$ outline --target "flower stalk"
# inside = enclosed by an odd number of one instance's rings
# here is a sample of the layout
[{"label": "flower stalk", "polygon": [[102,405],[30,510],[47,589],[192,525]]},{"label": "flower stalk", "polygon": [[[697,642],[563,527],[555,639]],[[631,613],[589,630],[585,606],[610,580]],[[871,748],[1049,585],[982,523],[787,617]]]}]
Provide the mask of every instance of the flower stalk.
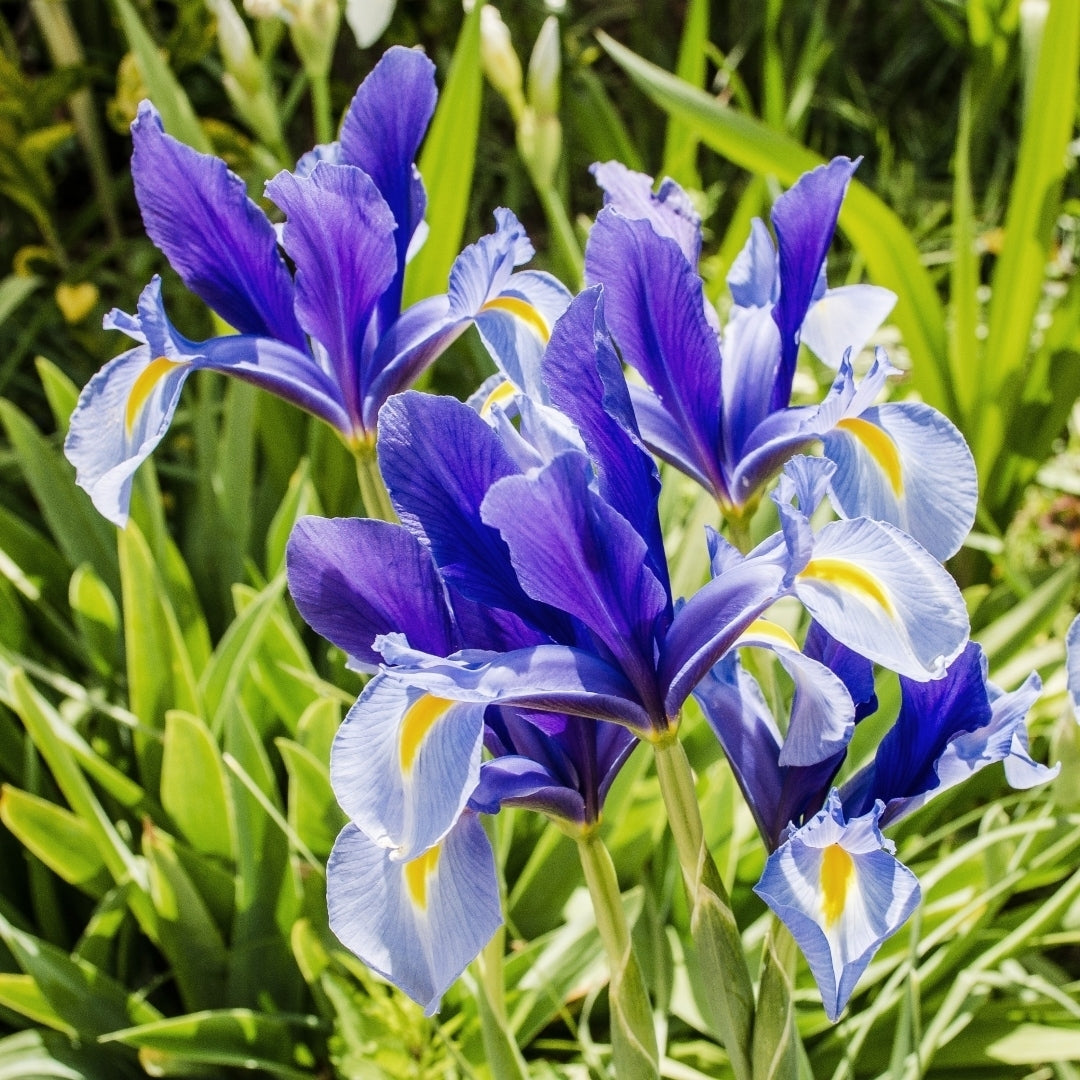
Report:
[{"label": "flower stalk", "polygon": [[387,489],[379,469],[378,460],[374,445],[370,443],[363,443],[354,450],[358,483],[366,516],[390,522],[397,522],[397,516],[391,503]]}]

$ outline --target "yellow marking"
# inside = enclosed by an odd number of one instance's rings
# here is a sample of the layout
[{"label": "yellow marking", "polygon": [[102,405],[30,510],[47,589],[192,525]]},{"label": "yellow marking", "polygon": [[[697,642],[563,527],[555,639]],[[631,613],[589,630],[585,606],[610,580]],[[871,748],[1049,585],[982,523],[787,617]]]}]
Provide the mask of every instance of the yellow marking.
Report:
[{"label": "yellow marking", "polygon": [[480,411],[481,416],[487,416],[495,404],[502,405],[511,400],[517,392],[515,385],[508,380],[504,380],[490,392]]},{"label": "yellow marking", "polygon": [[834,843],[824,848],[820,876],[823,913],[827,927],[831,928],[841,916],[845,907],[848,891],[854,876],[854,863],[849,853],[838,844]]},{"label": "yellow marking", "polygon": [[516,297],[508,296],[500,296],[484,304],[480,311],[499,310],[504,311],[518,318],[532,329],[540,338],[542,342],[546,344],[550,337],[550,331],[546,322],[537,310],[529,303]]},{"label": "yellow marking", "polygon": [[860,418],[851,418],[838,421],[837,428],[848,432],[862,444],[884,473],[898,499],[903,495],[904,487],[901,458],[895,443],[880,427]]},{"label": "yellow marking", "polygon": [[441,846],[437,845],[404,864],[404,874],[410,896],[415,907],[426,910],[427,902],[427,888],[428,878],[436,870]]},{"label": "yellow marking", "polygon": [[140,411],[161,379],[165,377],[175,368],[181,366],[184,362],[171,360],[165,357],[157,357],[137,377],[130,391],[127,403],[125,419],[127,434],[131,434]]},{"label": "yellow marking", "polygon": [[798,576],[799,580],[808,579],[816,580],[858,593],[880,605],[889,615],[895,617],[895,610],[888,594],[882,583],[867,571],[845,559],[824,557],[811,560]]},{"label": "yellow marking", "polygon": [[795,640],[785,628],[766,619],[756,619],[743,634],[741,638],[762,638],[767,639],[797,652],[801,651]]},{"label": "yellow marking", "polygon": [[399,752],[403,772],[410,771],[421,743],[436,721],[442,717],[454,702],[425,694],[406,710],[401,724],[399,737],[400,741]]}]

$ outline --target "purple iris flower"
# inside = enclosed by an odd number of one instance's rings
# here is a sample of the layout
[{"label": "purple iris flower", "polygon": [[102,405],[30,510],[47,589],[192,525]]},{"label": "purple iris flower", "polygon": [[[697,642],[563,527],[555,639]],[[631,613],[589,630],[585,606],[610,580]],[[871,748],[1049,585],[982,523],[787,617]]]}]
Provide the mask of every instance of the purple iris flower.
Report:
[{"label": "purple iris flower", "polygon": [[[968,629],[959,592],[937,562],[896,528],[870,521],[837,522],[814,535],[806,512],[788,505],[784,532],[718,577],[678,610],[672,601],[657,511],[659,483],[654,465],[640,440],[627,388],[603,318],[602,292],[594,288],[577,297],[555,327],[540,370],[550,401],[575,426],[570,435],[549,406],[520,398],[518,427],[490,401],[485,416],[455,401],[408,394],[389,400],[379,419],[379,453],[384,478],[402,524],[398,529],[366,522],[299,524],[289,548],[289,579],[298,607],[312,625],[365,664],[384,662],[343,727],[332,764],[336,790],[351,819],[330,866],[331,921],[344,942],[430,1008],[497,925],[497,913],[460,927],[458,901],[473,888],[479,909],[493,913],[494,884],[488,852],[472,816],[511,801],[533,806],[578,829],[595,825],[607,784],[637,738],[671,738],[684,700],[711,667],[750,631],[776,599],[793,593],[839,638],[863,647],[869,639],[913,677],[927,678],[962,648]],[[349,864],[376,865],[393,880],[373,896],[359,893]],[[835,701],[837,678],[821,664],[806,677],[807,694]],[[811,492],[792,479],[792,497],[816,508],[824,474],[809,467]],[[828,753],[809,730],[796,760],[816,760]],[[423,884],[441,874],[453,900]],[[373,547],[377,536],[393,537],[396,554]],[[453,849],[445,845],[460,828],[473,838]],[[920,632],[929,611],[938,626],[934,635]]]},{"label": "purple iris flower", "polygon": [[880,831],[994,761],[1003,761],[1007,780],[1018,789],[1050,780],[1057,772],[1031,760],[1024,719],[1040,688],[1035,674],[1016,692],[1003,693],[987,681],[985,658],[979,645],[970,642],[938,681],[917,681],[901,676],[901,713],[881,742],[873,759],[837,789],[832,785],[845,758],[853,725],[876,709],[872,664],[814,625],[806,640],[804,662],[820,663],[834,672],[849,693],[844,737],[817,761],[793,760],[787,750],[800,724],[799,681],[786,736],[782,733],[758,685],[733,653],[721,660],[695,693],[723,748],[771,854],[756,890],[787,926],[806,955],[830,1019],[836,1020],[881,943],[899,929],[917,905],[920,894],[917,878],[894,855],[895,847]]},{"label": "purple iris flower", "polygon": [[86,385],[73,416],[65,450],[100,512],[121,526],[126,521],[133,472],[163,437],[173,417],[183,384],[192,371],[205,368],[233,375],[286,399],[330,424],[353,450],[371,449],[379,406],[407,385],[473,322],[498,363],[512,380],[535,366],[555,320],[569,301],[569,292],[548,274],[513,269],[530,258],[534,250],[512,212],[496,211],[497,231],[464,251],[452,266],[448,294],[426,299],[401,312],[402,287],[407,258],[425,237],[425,191],[413,161],[435,106],[434,65],[418,51],[397,47],[387,52],[358,90],[343,120],[340,141],[305,154],[294,172],[282,172],[267,184],[266,194],[287,217],[279,231],[220,159],[199,153],[165,134],[158,113],[145,101],[133,126],[133,182],[147,232],[188,287],[238,332],[196,343],[180,335],[167,320],[157,277],[143,291],[135,316],[113,311],[104,325],[124,332],[139,344],[108,364]]},{"label": "purple iris flower", "polygon": [[[669,179],[654,193],[651,179],[615,163],[593,166],[606,200],[591,233],[586,253],[586,278],[606,286],[608,321],[623,358],[647,384],[631,390],[642,435],[650,449],[709,489],[728,515],[753,508],[766,482],[789,457],[823,441],[825,455],[837,464],[831,494],[844,517],[865,516],[897,525],[942,560],[956,552],[971,526],[978,492],[973,462],[962,436],[944,416],[922,403],[874,404],[892,370],[883,354],[857,388],[848,357],[856,355],[894,305],[894,295],[870,284],[828,289],[824,265],[844,194],[857,162],[839,158],[803,176],[772,208],[776,245],[759,219],[728,277],[734,306],[722,332],[714,310],[705,301],[697,268],[701,245],[701,222],[684,192]],[[791,407],[791,393],[800,341],[839,372],[821,406]]]}]

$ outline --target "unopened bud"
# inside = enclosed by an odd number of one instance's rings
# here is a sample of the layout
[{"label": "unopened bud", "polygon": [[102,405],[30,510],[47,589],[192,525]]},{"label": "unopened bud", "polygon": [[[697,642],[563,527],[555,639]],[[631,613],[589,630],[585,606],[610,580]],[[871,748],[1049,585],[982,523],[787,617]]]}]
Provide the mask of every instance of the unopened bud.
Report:
[{"label": "unopened bud", "polygon": [[337,0],[294,0],[288,5],[292,10],[291,33],[293,44],[308,74],[312,76],[323,76],[328,73],[337,38],[340,21],[340,8]]},{"label": "unopened bud", "polygon": [[535,113],[531,107],[526,107],[518,123],[517,139],[519,151],[528,168],[534,183],[539,189],[553,186],[561,154],[562,144],[561,124],[557,116],[541,116]]},{"label": "unopened bud", "polygon": [[246,94],[255,95],[264,86],[264,73],[255,51],[247,27],[234,6],[233,0],[206,0],[207,6],[217,20],[218,42],[226,69]]},{"label": "unopened bud", "polygon": [[485,4],[481,11],[481,61],[484,73],[494,88],[506,101],[515,119],[519,120],[525,105],[523,91],[523,75],[520,61],[512,43],[510,32],[496,8]]},{"label": "unopened bud", "polygon": [[529,63],[527,91],[529,104],[539,117],[550,117],[558,115],[559,103],[561,59],[561,46],[558,19],[553,15],[546,19],[536,40]]},{"label": "unopened bud", "polygon": [[356,39],[358,46],[362,49],[370,47],[382,34],[388,25],[393,14],[396,0],[346,0],[345,17]]}]

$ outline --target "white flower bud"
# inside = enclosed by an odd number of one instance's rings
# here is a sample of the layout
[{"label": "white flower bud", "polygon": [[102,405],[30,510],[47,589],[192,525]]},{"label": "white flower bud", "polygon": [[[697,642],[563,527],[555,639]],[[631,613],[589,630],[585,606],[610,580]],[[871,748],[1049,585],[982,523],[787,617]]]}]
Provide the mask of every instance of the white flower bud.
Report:
[{"label": "white flower bud", "polygon": [[495,7],[485,4],[481,11],[481,62],[485,75],[496,90],[507,102],[515,119],[519,118],[524,105],[523,84],[523,75],[520,61],[512,43],[509,30]]},{"label": "white flower bud", "polygon": [[546,19],[536,40],[529,63],[527,92],[529,104],[539,117],[549,117],[557,115],[559,106],[561,51],[558,19],[552,14]]}]

